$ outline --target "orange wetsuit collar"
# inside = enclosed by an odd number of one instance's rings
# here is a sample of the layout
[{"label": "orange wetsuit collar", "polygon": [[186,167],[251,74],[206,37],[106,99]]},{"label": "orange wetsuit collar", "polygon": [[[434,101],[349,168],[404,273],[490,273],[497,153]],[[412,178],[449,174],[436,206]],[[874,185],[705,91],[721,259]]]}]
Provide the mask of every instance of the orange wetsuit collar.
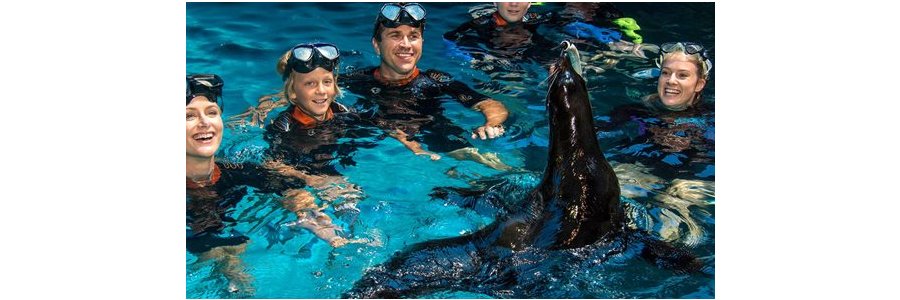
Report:
[{"label": "orange wetsuit collar", "polygon": [[374,72],[374,76],[376,80],[385,85],[392,86],[401,86],[405,85],[409,83],[418,76],[420,72],[418,68],[414,66],[414,69],[409,77],[403,79],[397,80],[389,80],[383,77],[380,72],[380,68],[376,68]]},{"label": "orange wetsuit collar", "polygon": [[493,14],[493,18],[496,25],[501,26],[505,26],[509,23],[507,21],[500,16],[498,12],[496,12]]},{"label": "orange wetsuit collar", "polygon": [[[321,122],[310,116],[304,112],[295,105],[291,114],[292,118],[300,124],[302,128],[312,128],[318,125]],[[326,112],[325,121],[329,120],[333,118],[333,112],[330,106]]]},{"label": "orange wetsuit collar", "polygon": [[188,189],[196,189],[214,185],[220,179],[221,175],[221,171],[218,164],[214,164],[214,168],[212,173],[208,182],[201,182],[199,183],[194,181],[187,177],[187,181],[186,185]]}]

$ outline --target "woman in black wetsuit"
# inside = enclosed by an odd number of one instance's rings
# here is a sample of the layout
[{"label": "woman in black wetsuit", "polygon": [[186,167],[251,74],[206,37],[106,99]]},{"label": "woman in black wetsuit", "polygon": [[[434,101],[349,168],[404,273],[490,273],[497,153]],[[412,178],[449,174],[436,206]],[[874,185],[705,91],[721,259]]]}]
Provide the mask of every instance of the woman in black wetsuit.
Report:
[{"label": "woman in black wetsuit", "polygon": [[687,42],[661,44],[662,54],[659,58],[660,75],[657,81],[657,93],[643,98],[642,102],[615,108],[611,113],[609,121],[597,123],[601,128],[599,133],[621,184],[623,197],[629,199],[626,209],[633,220],[641,220],[665,241],[678,241],[692,248],[704,241],[710,228],[703,220],[714,215],[715,179],[715,114],[713,101],[704,101],[703,93],[709,81],[712,63],[703,45]]},{"label": "woman in black wetsuit", "polygon": [[213,260],[217,271],[227,279],[229,291],[252,295],[251,277],[245,273],[240,257],[246,248],[249,238],[234,227],[238,221],[232,216],[236,205],[247,195],[249,186],[255,188],[257,193],[280,193],[285,206],[297,215],[298,221],[291,223],[310,231],[336,248],[350,241],[337,235],[329,218],[321,216],[311,199],[310,193],[303,189],[303,180],[286,176],[262,167],[248,164],[240,165],[216,162],[215,155],[222,141],[223,125],[220,104],[223,82],[219,76],[211,74],[186,76],[186,241],[187,251],[198,256],[200,261]]},{"label": "woman in black wetsuit", "polygon": [[[696,43],[681,42],[663,44],[661,48],[662,54],[659,59],[660,74],[657,85],[657,92],[644,98],[643,103],[623,106],[612,110],[610,122],[613,127],[628,129],[630,138],[634,140],[642,136],[647,136],[650,142],[664,154],[669,153],[687,154],[687,158],[711,163],[714,142],[712,131],[714,127],[714,103],[702,100],[703,91],[708,81],[712,63],[702,45]],[[673,155],[668,165],[679,165]]]}]

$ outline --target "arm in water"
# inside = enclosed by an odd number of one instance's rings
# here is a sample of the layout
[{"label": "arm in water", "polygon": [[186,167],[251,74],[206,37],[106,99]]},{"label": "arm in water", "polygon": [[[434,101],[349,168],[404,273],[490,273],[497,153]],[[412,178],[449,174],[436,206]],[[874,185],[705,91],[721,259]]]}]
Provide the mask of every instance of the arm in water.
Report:
[{"label": "arm in water", "polygon": [[333,247],[337,248],[352,243],[370,243],[370,240],[365,238],[353,239],[348,239],[340,236],[336,233],[343,230],[333,224],[331,218],[322,212],[328,205],[320,207],[315,204],[313,195],[305,190],[291,190],[286,193],[282,202],[285,208],[295,213],[299,220],[285,224],[285,226],[303,228],[310,231],[319,238],[327,242]]},{"label": "arm in water", "polygon": [[442,157],[437,154],[423,149],[420,143],[408,139],[408,135],[400,129],[395,129],[388,134],[394,138],[401,142],[407,149],[411,150],[414,154],[419,155],[427,155],[432,160],[438,160]]},{"label": "arm in water", "polygon": [[301,179],[308,185],[316,190],[319,197],[328,202],[333,202],[340,198],[344,198],[346,200],[359,199],[363,197],[363,192],[358,186],[347,181],[346,177],[333,175],[318,175],[310,174],[292,167],[280,161],[274,160],[265,161],[263,165],[267,169],[275,171],[285,176],[289,176]]},{"label": "arm in water", "polygon": [[[257,106],[252,106],[242,113],[235,115],[229,117],[227,123],[230,128],[247,125],[263,127],[269,112],[277,108],[288,105],[288,101],[283,97],[281,97],[277,94],[265,95],[259,98]],[[247,120],[249,118],[249,123]]]}]

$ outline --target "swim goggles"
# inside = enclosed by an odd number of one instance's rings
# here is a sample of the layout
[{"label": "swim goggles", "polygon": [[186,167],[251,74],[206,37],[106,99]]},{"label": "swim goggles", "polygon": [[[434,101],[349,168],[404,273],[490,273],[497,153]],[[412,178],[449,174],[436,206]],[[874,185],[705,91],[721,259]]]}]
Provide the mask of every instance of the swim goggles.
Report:
[{"label": "swim goggles", "polygon": [[389,28],[395,28],[401,25],[407,25],[415,27],[420,27],[425,23],[426,13],[425,9],[420,5],[416,3],[405,4],[401,2],[397,4],[393,3],[388,3],[383,5],[375,22]]},{"label": "swim goggles", "polygon": [[665,43],[660,46],[661,54],[656,64],[660,67],[663,56],[667,53],[671,53],[676,51],[683,50],[686,54],[691,55],[698,54],[701,62],[705,65],[704,76],[708,76],[709,71],[712,69],[712,63],[704,46],[698,43],[690,42],[679,42],[673,43]]},{"label": "swim goggles", "polygon": [[212,74],[196,74],[186,76],[186,105],[190,103],[193,98],[200,96],[205,96],[209,101],[217,103],[222,110],[224,102],[217,101],[222,97],[222,89],[225,82],[218,75]]},{"label": "swim goggles", "polygon": [[316,43],[314,44],[301,44],[297,45],[292,48],[290,56],[288,60],[286,69],[283,75],[283,80],[287,80],[291,70],[301,73],[308,73],[319,67],[335,73],[339,62],[340,54],[339,50],[335,45],[328,43]]},{"label": "swim goggles", "polygon": [[703,45],[697,43],[689,42],[681,42],[673,43],[663,43],[660,47],[663,53],[670,53],[683,48],[684,52],[691,55],[699,53],[700,57],[705,60],[708,59],[707,53]]}]

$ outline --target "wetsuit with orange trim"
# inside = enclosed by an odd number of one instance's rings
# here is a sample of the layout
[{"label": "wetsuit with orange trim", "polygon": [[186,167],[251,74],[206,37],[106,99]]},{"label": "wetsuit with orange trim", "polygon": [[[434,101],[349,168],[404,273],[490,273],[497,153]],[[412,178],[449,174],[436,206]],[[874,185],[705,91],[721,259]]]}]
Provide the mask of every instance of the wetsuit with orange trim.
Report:
[{"label": "wetsuit with orange trim", "polygon": [[237,165],[216,163],[210,180],[204,183],[200,183],[187,179],[186,190],[187,197],[186,208],[186,238],[187,250],[192,253],[199,254],[219,246],[234,246],[242,244],[249,240],[243,233],[235,229],[237,221],[233,216],[236,205],[248,194],[248,187],[254,187],[256,193],[278,193],[291,189],[299,189],[305,186],[302,180],[283,176],[255,165],[245,164]]},{"label": "wetsuit with orange trim", "polygon": [[447,152],[471,146],[466,137],[469,132],[455,125],[443,114],[442,101],[456,101],[468,109],[489,97],[473,90],[463,83],[455,80],[448,74],[437,70],[421,71],[417,68],[413,70],[413,76],[403,81],[389,81],[381,76],[376,66],[351,73],[342,78],[341,83],[344,88],[362,97],[357,102],[362,115],[384,130],[400,129],[410,136],[429,146],[428,150],[435,152]]},{"label": "wetsuit with orange trim", "polygon": [[379,135],[378,130],[369,122],[362,120],[346,106],[333,101],[326,113],[325,120],[320,122],[293,105],[278,115],[271,124],[266,127],[264,138],[269,144],[268,156],[292,166],[318,174],[339,175],[335,167],[336,163],[346,166],[355,164],[351,155],[359,148],[370,148],[375,146],[375,141],[371,138]]}]

